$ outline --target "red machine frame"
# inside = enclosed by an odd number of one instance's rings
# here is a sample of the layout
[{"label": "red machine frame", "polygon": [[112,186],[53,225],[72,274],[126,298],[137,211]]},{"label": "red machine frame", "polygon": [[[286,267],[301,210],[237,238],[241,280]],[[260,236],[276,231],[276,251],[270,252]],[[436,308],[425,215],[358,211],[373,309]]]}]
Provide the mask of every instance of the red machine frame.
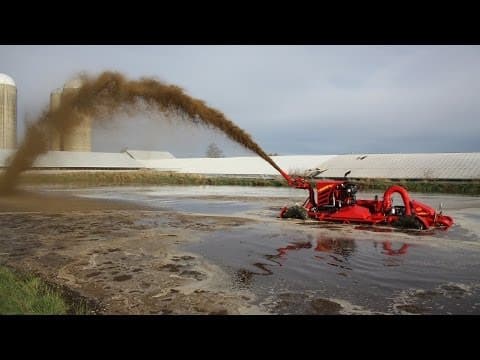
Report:
[{"label": "red machine frame", "polygon": [[[412,220],[418,229],[427,229],[431,227],[440,228],[446,230],[453,224],[453,219],[416,200],[411,199],[406,189],[397,185],[391,186],[385,191],[383,199],[365,200],[357,200],[355,194],[358,189],[356,185],[346,180],[317,181],[314,190],[308,180],[298,177],[291,177],[282,170],[281,175],[285,178],[290,186],[300,189],[309,190],[309,196],[302,206],[307,212],[309,218],[321,221],[331,221],[345,223],[355,223],[377,225],[394,225],[404,219]],[[393,206],[392,197],[395,192],[399,194],[403,200],[404,206]],[[288,207],[281,209],[280,217],[284,218]]]}]

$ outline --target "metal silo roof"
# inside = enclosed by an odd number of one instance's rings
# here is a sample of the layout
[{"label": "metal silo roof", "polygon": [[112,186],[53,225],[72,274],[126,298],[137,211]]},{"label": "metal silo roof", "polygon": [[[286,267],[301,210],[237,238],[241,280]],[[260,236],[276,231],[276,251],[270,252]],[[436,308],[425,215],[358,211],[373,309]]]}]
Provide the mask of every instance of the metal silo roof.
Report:
[{"label": "metal silo roof", "polygon": [[0,84],[4,84],[9,85],[16,87],[16,85],[14,81],[11,77],[6,74],[2,73],[0,73]]}]

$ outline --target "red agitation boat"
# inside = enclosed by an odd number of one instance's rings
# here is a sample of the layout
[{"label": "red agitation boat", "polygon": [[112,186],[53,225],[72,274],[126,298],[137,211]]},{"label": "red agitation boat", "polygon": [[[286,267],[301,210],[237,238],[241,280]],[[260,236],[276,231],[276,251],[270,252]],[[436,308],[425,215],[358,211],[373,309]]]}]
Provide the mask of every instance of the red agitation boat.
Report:
[{"label": "red agitation boat", "polygon": [[[420,229],[439,228],[446,230],[453,224],[453,219],[437,211],[428,205],[412,199],[405,188],[395,185],[388,188],[381,199],[376,196],[373,200],[356,199],[358,188],[356,184],[346,180],[318,181],[313,185],[302,177],[292,177],[282,171],[281,173],[291,187],[308,190],[309,195],[302,206],[302,216],[293,216],[289,213],[292,208],[286,207],[282,208],[280,215],[281,218],[292,217],[308,218],[323,221],[330,221],[344,223],[355,223],[375,225],[387,225]],[[394,206],[392,199],[393,194],[400,194],[404,205]]]}]

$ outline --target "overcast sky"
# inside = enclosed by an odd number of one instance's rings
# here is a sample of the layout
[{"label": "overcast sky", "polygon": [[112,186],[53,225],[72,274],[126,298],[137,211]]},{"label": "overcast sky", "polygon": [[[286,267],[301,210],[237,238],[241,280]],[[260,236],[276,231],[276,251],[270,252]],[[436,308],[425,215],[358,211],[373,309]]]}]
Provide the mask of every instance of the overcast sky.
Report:
[{"label": "overcast sky", "polygon": [[[23,139],[25,117],[33,119],[49,101],[49,94],[78,72],[97,74],[104,70],[120,71],[132,79],[144,76],[153,76],[166,82],[181,86],[189,95],[205,100],[208,105],[218,109],[247,132],[269,153],[298,154],[388,153],[397,152],[465,152],[480,151],[480,46],[4,46],[0,45],[0,71],[9,75],[16,81],[18,92],[18,139]],[[220,134],[154,120],[142,113],[136,119],[118,118],[107,128],[94,127],[93,146],[95,151],[119,151],[126,147],[137,149],[166,150],[177,156],[203,156],[209,143],[216,142],[228,156],[249,154]]]}]

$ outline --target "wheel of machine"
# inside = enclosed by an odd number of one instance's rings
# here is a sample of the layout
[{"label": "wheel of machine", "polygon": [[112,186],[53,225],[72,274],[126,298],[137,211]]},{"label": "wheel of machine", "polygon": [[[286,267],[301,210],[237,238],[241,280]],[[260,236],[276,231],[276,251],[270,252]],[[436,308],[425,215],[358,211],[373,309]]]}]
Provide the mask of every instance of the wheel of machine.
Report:
[{"label": "wheel of machine", "polygon": [[305,220],[308,218],[307,210],[303,207],[298,205],[296,205],[286,209],[283,213],[282,211],[281,217],[286,218],[293,218]]},{"label": "wheel of machine", "polygon": [[414,220],[415,228],[419,230],[424,230],[425,228],[424,224],[423,224],[416,216]]},{"label": "wheel of machine", "polygon": [[420,220],[415,216],[410,216],[404,215],[406,216],[400,216],[396,221],[391,224],[394,226],[399,228],[408,229],[412,229],[423,230],[426,228],[425,227],[421,220]]}]

